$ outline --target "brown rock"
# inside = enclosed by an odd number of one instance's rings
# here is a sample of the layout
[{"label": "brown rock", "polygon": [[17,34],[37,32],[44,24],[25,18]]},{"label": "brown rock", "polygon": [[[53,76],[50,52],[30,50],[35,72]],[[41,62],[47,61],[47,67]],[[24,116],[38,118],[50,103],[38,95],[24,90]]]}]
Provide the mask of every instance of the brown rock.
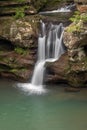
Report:
[{"label": "brown rock", "polygon": [[[67,80],[70,85],[70,86],[77,87],[84,87],[86,82],[87,82],[87,52],[86,54],[87,48],[87,27],[85,23],[84,24],[84,20],[83,22],[82,20],[77,23],[77,25],[74,21],[70,26],[68,26],[66,30],[65,28],[64,37],[64,44],[66,45],[68,52],[68,62],[69,60],[68,65],[69,65],[67,70],[66,77]],[[72,29],[73,25],[74,27],[79,25],[80,29],[78,30],[75,29],[71,31],[68,29]],[[83,15],[85,14],[81,14],[81,16]]]},{"label": "brown rock", "polygon": [[66,70],[68,66],[68,57],[67,53],[66,53],[62,55],[59,60],[54,63],[52,63],[46,68],[50,71],[48,71],[48,75],[46,79],[46,81],[51,83],[62,82],[66,82],[67,81],[66,78]]},{"label": "brown rock", "polygon": [[87,5],[77,5],[77,9],[82,13],[83,13],[87,12]]},{"label": "brown rock", "polygon": [[37,19],[35,22],[34,20],[34,16],[32,17],[31,15],[31,22],[29,21],[30,19],[29,17],[24,18],[26,19],[14,20],[14,18],[10,17],[4,17],[0,18],[0,29],[1,27],[0,33],[0,37],[4,38],[2,39],[6,39],[10,41],[11,41],[14,46],[26,47],[27,48],[37,47],[37,33],[38,27],[37,29],[38,23]]}]

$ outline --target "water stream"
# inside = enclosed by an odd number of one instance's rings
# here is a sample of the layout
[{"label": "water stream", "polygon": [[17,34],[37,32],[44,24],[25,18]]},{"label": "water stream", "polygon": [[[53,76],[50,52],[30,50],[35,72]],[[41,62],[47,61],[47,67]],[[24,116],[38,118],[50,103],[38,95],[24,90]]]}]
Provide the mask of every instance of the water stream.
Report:
[{"label": "water stream", "polygon": [[43,82],[45,71],[45,64],[49,62],[53,62],[59,59],[61,55],[65,52],[65,48],[63,42],[63,32],[64,28],[62,23],[61,23],[58,25],[54,25],[51,23],[47,28],[44,22],[43,24],[42,20],[41,23],[41,33],[39,34],[38,41],[38,59],[35,66],[32,78],[31,83],[25,84],[27,83],[23,84],[18,84],[18,86],[22,88],[25,91],[30,91],[30,93],[42,93],[46,91],[46,88],[45,90],[43,86]]}]

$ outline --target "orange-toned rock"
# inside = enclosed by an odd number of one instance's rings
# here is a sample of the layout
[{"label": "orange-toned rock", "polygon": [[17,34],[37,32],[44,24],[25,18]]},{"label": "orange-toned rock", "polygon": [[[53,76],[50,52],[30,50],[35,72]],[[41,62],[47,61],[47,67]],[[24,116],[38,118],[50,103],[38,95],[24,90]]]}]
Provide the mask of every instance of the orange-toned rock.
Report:
[{"label": "orange-toned rock", "polygon": [[83,13],[87,12],[87,5],[77,5],[77,9],[82,13]]}]

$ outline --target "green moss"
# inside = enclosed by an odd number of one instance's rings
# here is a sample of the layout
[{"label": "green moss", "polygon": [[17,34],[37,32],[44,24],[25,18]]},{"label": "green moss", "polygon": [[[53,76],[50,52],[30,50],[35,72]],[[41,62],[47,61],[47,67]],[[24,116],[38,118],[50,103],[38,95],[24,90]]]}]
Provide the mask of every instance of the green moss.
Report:
[{"label": "green moss", "polygon": [[30,6],[22,6],[24,7],[19,7],[15,8],[15,16],[14,17],[15,19],[24,18],[25,14],[25,10],[30,8],[28,7]]},{"label": "green moss", "polygon": [[83,32],[83,23],[86,23],[87,21],[87,13],[83,13],[82,15],[79,11],[74,12],[76,13],[69,19],[74,23],[70,25],[72,26],[70,26],[67,28],[67,32],[73,33],[74,32],[79,33]]},{"label": "green moss", "polygon": [[70,25],[67,29],[67,32],[71,32],[69,33],[75,32],[79,32],[80,34],[81,30],[81,26],[76,24],[71,26]]},{"label": "green moss", "polygon": [[83,22],[87,22],[87,13],[85,13],[81,14],[79,11],[75,11],[74,15],[70,18],[71,21],[77,24],[77,22],[78,24],[81,19]]},{"label": "green moss", "polygon": [[21,72],[28,70],[25,68],[15,68],[8,70],[13,73],[17,73],[19,71],[23,71]]},{"label": "green moss", "polygon": [[19,47],[15,47],[14,51],[19,54],[22,55],[26,55],[27,54],[27,50],[24,49]]}]

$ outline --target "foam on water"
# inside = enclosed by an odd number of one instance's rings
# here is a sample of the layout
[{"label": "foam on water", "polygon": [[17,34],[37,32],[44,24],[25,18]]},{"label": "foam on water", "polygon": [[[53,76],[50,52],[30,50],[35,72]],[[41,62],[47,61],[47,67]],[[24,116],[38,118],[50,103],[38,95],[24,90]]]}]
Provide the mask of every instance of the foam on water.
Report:
[{"label": "foam on water", "polygon": [[34,85],[33,85],[30,83],[19,83],[17,84],[18,88],[19,88],[25,92],[29,94],[27,95],[37,94],[38,95],[47,93],[49,91],[47,89],[43,87],[43,85],[38,86]]}]

